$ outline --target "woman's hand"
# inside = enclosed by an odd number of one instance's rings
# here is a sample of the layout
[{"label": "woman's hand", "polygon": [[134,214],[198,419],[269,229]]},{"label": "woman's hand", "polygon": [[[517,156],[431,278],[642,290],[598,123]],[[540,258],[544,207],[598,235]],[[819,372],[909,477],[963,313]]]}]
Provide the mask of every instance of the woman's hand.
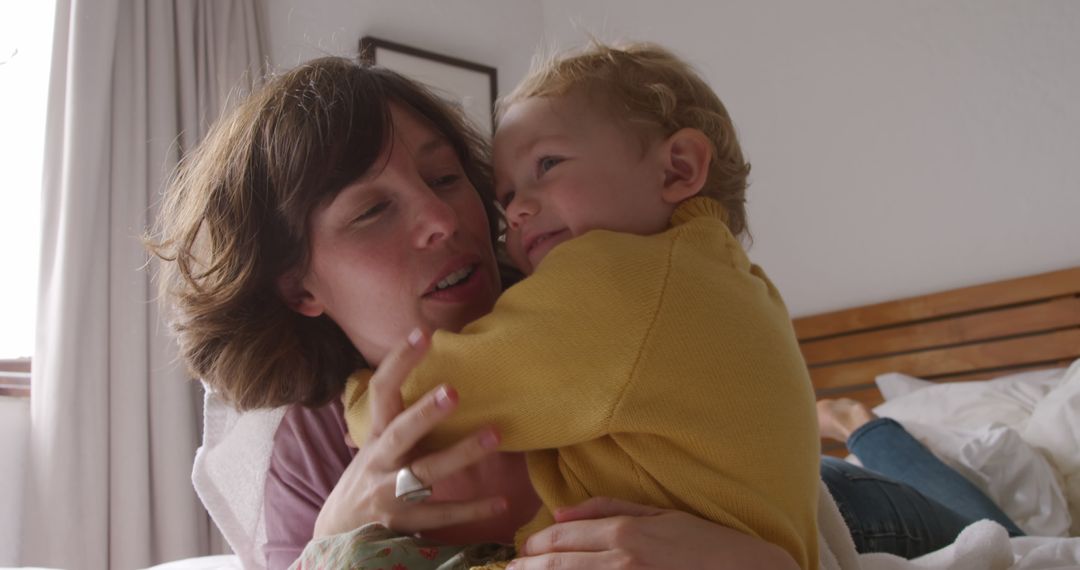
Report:
[{"label": "woman's hand", "polygon": [[[463,493],[460,489],[470,476],[464,469],[490,458],[500,440],[492,429],[483,430],[448,449],[418,458],[413,457],[416,443],[457,407],[457,395],[450,387],[442,386],[427,394],[411,407],[404,409],[400,394],[400,387],[411,370],[419,363],[430,343],[427,335],[415,330],[410,339],[386,358],[371,379],[368,388],[372,422],[372,435],[360,448],[326,500],[315,523],[314,537],[318,538],[349,531],[369,522],[380,522],[397,533],[408,534],[489,518],[507,510],[506,498],[500,496],[479,498],[479,493]],[[396,473],[407,464],[419,478],[435,488],[434,500],[421,503],[405,503],[395,498]],[[437,501],[442,498],[456,499],[463,495],[470,500]]]},{"label": "woman's hand", "polygon": [[555,568],[562,570],[605,568],[616,569],[705,568],[716,569],[799,569],[787,552],[772,544],[682,512],[649,507],[607,498],[593,498],[575,506],[555,510],[556,524],[535,534],[528,539],[519,558],[513,561],[508,570],[537,570]]}]

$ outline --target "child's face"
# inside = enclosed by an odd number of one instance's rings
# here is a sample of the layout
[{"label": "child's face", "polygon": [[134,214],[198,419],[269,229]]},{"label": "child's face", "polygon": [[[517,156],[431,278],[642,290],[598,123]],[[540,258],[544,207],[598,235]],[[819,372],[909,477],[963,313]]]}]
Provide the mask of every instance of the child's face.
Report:
[{"label": "child's face", "polygon": [[662,138],[657,136],[643,148],[641,138],[604,112],[594,109],[598,104],[581,94],[571,93],[565,96],[525,99],[510,106],[503,116],[494,139],[494,162],[497,199],[505,210],[507,219],[507,246],[512,259],[524,273],[531,274],[548,252],[558,244],[594,229],[601,229],[645,235],[665,230],[675,206],[665,202],[660,195],[665,181]]}]

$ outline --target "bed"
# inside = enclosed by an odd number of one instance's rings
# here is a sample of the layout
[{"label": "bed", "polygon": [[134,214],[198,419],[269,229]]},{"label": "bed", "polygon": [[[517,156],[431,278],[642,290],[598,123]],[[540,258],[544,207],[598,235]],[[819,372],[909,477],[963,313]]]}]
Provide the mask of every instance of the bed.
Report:
[{"label": "bed", "polygon": [[[988,490],[994,499],[1010,505],[1006,510],[1015,519],[1054,530],[1055,537],[1004,540],[1013,561],[999,566],[947,560],[957,552],[942,552],[939,559],[923,561],[926,568],[998,567],[1019,569],[1080,567],[1080,538],[1062,538],[1080,534],[1080,516],[1069,517],[1080,505],[1080,439],[1080,390],[1080,267],[795,319],[794,325],[818,398],[850,397],[876,407],[880,414],[896,417],[924,443],[968,476],[993,487],[993,481],[1007,480],[1007,484]],[[228,477],[216,476],[206,466],[218,452],[228,466],[236,455],[223,433],[220,442],[204,441],[194,478],[205,501],[215,489],[235,503],[237,489],[262,488],[260,484],[238,486],[238,480],[252,475],[231,471]],[[211,424],[242,426],[250,434],[275,428],[278,417],[271,413],[232,417],[228,408],[207,404],[225,415]],[[231,556],[194,559],[159,566],[160,570],[240,568],[240,559]],[[237,528],[256,536],[259,532],[256,516],[232,521],[227,536],[237,537]],[[847,454],[841,443],[822,441],[823,452],[841,457]],[[863,561],[861,568],[906,568],[884,561]],[[965,552],[979,554],[988,549],[976,546]],[[1002,429],[1012,435],[1003,447]],[[242,446],[249,451],[253,446],[247,438]],[[1073,437],[1062,441],[1059,431]]]},{"label": "bed", "polygon": [[[1080,266],[1067,269],[794,319],[794,326],[818,398],[852,398],[873,407],[878,415],[895,418],[936,454],[987,492],[1028,534],[1045,538],[1014,539],[1015,568],[1080,567],[1080,514]],[[842,443],[822,439],[822,453],[850,458]]]},{"label": "bed", "polygon": [[[984,380],[1020,372],[1066,367],[1080,357],[1080,267],[794,319],[794,325],[818,398],[853,398],[873,407],[885,400],[874,379],[886,373],[901,373],[939,383]],[[832,455],[846,455],[842,443],[823,441],[823,452]]]}]

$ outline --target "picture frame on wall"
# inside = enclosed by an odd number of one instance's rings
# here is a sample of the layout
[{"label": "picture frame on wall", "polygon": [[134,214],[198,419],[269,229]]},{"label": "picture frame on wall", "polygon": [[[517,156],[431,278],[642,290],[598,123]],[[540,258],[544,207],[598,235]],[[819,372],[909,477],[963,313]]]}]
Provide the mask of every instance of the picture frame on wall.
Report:
[{"label": "picture frame on wall", "polygon": [[494,67],[369,36],[360,38],[360,60],[393,70],[429,86],[438,94],[461,108],[469,119],[481,132],[489,135],[493,134],[495,101],[497,97],[497,71]]}]

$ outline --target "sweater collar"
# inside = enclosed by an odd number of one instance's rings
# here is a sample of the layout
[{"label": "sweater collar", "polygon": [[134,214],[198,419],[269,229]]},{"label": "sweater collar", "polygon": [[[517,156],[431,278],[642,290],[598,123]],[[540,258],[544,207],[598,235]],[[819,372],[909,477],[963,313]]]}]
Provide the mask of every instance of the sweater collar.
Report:
[{"label": "sweater collar", "polygon": [[720,220],[726,225],[728,221],[728,215],[724,207],[717,201],[709,197],[696,196],[683,201],[679,205],[671,216],[670,225],[674,227],[684,224],[692,219],[700,217],[712,217]]}]

